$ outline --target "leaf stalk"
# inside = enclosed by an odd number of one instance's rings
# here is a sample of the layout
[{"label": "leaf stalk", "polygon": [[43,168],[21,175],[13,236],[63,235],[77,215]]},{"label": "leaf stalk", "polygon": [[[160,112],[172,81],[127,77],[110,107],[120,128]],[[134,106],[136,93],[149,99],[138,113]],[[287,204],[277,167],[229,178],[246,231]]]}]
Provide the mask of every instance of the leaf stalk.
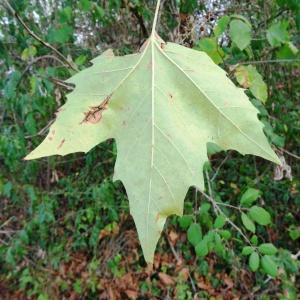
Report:
[{"label": "leaf stalk", "polygon": [[154,37],[156,30],[157,23],[158,19],[158,17],[160,6],[161,0],[157,0],[156,8],[155,13],[155,14],[152,27],[151,38]]}]

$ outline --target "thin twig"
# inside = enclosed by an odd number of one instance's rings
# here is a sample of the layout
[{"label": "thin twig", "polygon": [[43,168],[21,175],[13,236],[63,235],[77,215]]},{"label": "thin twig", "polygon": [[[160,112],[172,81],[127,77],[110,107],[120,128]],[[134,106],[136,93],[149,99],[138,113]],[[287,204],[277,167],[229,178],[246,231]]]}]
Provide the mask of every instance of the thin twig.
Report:
[{"label": "thin twig", "polygon": [[246,208],[239,207],[225,203],[220,202],[216,201],[214,201],[218,204],[216,205],[219,205],[227,207],[241,211],[247,211],[250,209]]},{"label": "thin twig", "polygon": [[45,133],[54,122],[56,120],[51,120],[48,124],[37,133],[33,135],[29,135],[25,136],[26,139],[38,136],[44,135]]},{"label": "thin twig", "polygon": [[268,60],[254,61],[250,61],[240,62],[235,65],[232,65],[234,68],[240,65],[255,64],[261,64],[278,63],[288,63],[299,62],[300,60],[300,59],[280,59],[276,60]]},{"label": "thin twig", "polygon": [[212,178],[211,177],[211,182],[213,182],[217,176],[219,172],[222,167],[226,162],[230,156],[230,151],[222,161],[220,164],[217,168]]},{"label": "thin twig", "polygon": [[212,190],[209,176],[208,175],[207,171],[205,171],[210,195],[208,195],[204,192],[199,189],[199,191],[207,200],[211,202],[214,208],[214,209],[218,211],[218,214],[222,214],[227,222],[238,232],[251,247],[253,247],[252,243],[239,227],[233,222],[227,216],[218,205],[217,203],[212,196]]},{"label": "thin twig", "polygon": [[13,216],[11,217],[2,224],[1,223],[0,228],[2,228],[12,221],[12,220],[16,218],[17,217]]},{"label": "thin twig", "polygon": [[300,160],[300,156],[295,155],[297,154],[292,153],[287,150],[283,148],[279,148],[281,151],[287,154],[292,157],[297,159]]},{"label": "thin twig", "polygon": [[11,13],[11,14],[15,16],[15,17],[19,22],[31,36],[42,44],[46,47],[50,49],[58,56],[64,61],[66,62],[69,67],[75,71],[78,71],[77,67],[67,59],[64,55],[51,45],[50,44],[46,42],[31,30],[20,16],[14,9],[7,0],[4,0],[6,6]]},{"label": "thin twig", "polygon": [[[182,263],[182,261],[176,251],[173,245],[169,239],[167,235],[167,232],[165,235],[171,250],[178,264]],[[189,270],[188,269],[188,274],[191,284],[193,291],[196,295],[197,291],[197,290],[194,282]]]},{"label": "thin twig", "polygon": [[33,65],[41,60],[46,59],[50,59],[55,60],[61,64],[64,67],[68,68],[68,67],[62,60],[57,57],[53,55],[46,55],[42,56],[35,58],[31,61],[28,64],[21,75],[20,80],[18,82],[17,87],[19,86],[23,79],[25,74],[29,71],[32,66]]}]

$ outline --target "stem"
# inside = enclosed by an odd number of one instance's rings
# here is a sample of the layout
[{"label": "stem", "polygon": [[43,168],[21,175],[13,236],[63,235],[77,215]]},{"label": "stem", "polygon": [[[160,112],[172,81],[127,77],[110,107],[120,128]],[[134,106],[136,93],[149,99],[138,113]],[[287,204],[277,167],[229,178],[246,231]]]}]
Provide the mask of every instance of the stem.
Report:
[{"label": "stem", "polygon": [[153,37],[155,35],[157,22],[158,18],[158,16],[160,5],[161,0],[157,0],[156,8],[155,13],[154,20],[153,22],[151,36]]}]

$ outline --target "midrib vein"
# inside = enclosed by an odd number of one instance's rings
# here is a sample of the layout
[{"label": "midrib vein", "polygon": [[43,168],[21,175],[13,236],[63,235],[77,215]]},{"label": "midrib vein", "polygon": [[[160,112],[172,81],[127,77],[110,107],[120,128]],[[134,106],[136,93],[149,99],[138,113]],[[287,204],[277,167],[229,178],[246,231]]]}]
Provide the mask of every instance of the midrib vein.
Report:
[{"label": "midrib vein", "polygon": [[154,97],[155,85],[154,86],[155,78],[155,63],[154,46],[154,42],[151,36],[151,68],[152,72],[151,85],[151,121],[152,119],[151,126],[151,164],[150,173],[149,184],[148,201],[147,206],[146,237],[147,241],[149,237],[149,227],[150,207],[151,203],[152,185],[152,179],[154,163],[154,143],[155,139],[154,130],[154,124],[155,124],[154,120],[155,116]]}]

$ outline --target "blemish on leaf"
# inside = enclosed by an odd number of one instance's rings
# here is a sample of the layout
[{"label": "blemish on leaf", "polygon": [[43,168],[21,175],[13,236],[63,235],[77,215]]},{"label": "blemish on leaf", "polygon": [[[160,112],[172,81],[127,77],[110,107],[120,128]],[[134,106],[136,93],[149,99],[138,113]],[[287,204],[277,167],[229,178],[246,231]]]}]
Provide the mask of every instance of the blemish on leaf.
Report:
[{"label": "blemish on leaf", "polygon": [[163,49],[164,50],[166,46],[166,44],[165,43],[161,43],[160,45],[161,49]]},{"label": "blemish on leaf", "polygon": [[80,124],[84,123],[97,124],[102,118],[102,114],[105,109],[107,109],[109,100],[110,100],[112,95],[110,94],[105,98],[99,106],[91,107],[89,111],[84,113],[85,115],[85,116],[83,120]]},{"label": "blemish on leaf", "polygon": [[52,141],[55,134],[55,130],[53,130],[52,129],[51,134],[48,138],[51,142]]},{"label": "blemish on leaf", "polygon": [[169,93],[168,95],[171,100],[173,100],[174,97],[173,94]]},{"label": "blemish on leaf", "polygon": [[58,147],[56,148],[59,149],[63,146],[63,145],[65,141],[65,139],[62,139]]}]

